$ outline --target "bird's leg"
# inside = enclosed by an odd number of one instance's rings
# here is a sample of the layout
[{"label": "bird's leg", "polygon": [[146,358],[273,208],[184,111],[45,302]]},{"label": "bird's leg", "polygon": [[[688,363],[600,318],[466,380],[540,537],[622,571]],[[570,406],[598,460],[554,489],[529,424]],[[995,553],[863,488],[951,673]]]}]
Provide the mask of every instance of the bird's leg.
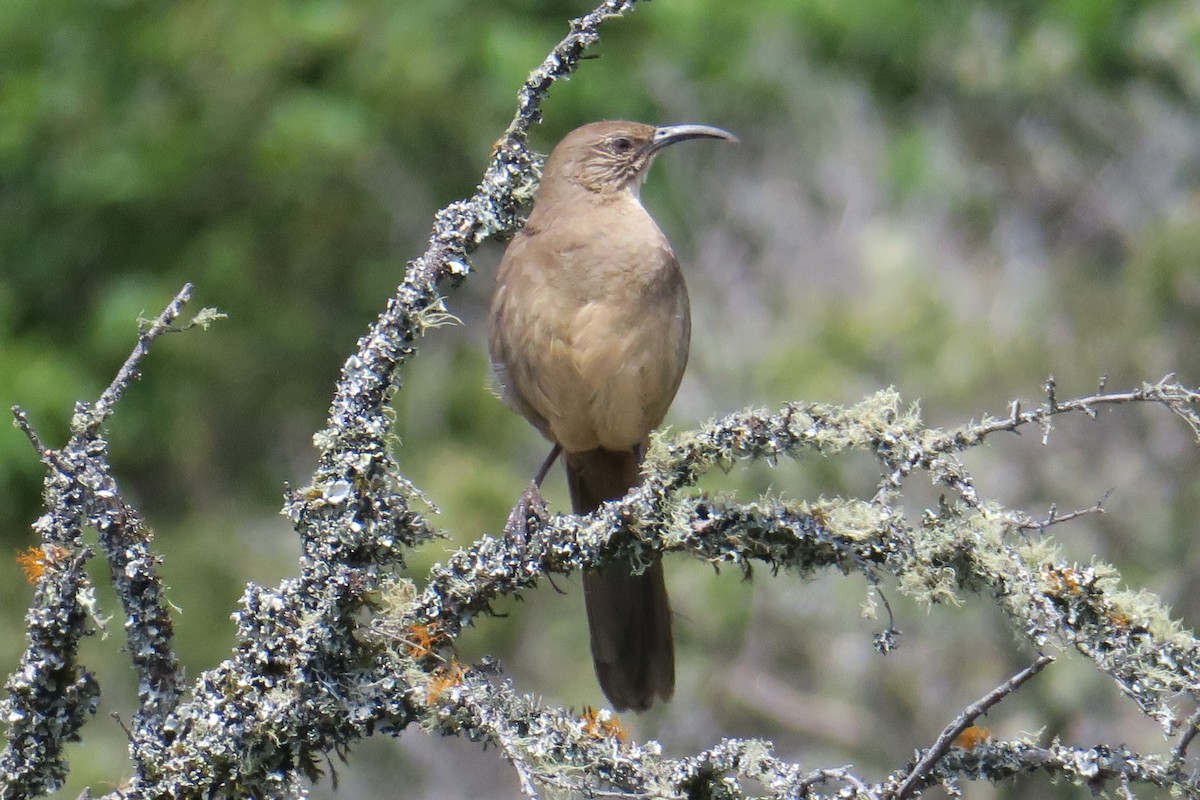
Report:
[{"label": "bird's leg", "polygon": [[[540,487],[550,469],[562,451],[562,444],[556,443],[536,473],[531,484],[523,493],[519,504],[528,506],[536,502],[539,515],[545,510],[546,504],[540,493]],[[567,594],[554,583],[554,581],[548,572],[545,577],[557,594]],[[528,510],[524,519],[528,520]]]},{"label": "bird's leg", "polygon": [[544,516],[547,507],[539,488],[562,450],[561,444],[556,443],[535,474],[531,482],[523,492],[518,502],[509,515],[504,530],[506,535],[518,537],[523,544],[527,540],[530,517],[541,520]]},{"label": "bird's leg", "polygon": [[540,494],[540,487],[546,476],[562,451],[562,445],[556,442],[553,447],[534,476],[532,484],[534,489]]},{"label": "bird's leg", "polygon": [[[540,487],[546,476],[562,451],[561,444],[556,443],[535,474],[530,484],[523,492],[518,502],[510,514],[504,529],[506,535],[516,537],[523,544],[527,543],[530,519],[542,520],[546,511],[546,504],[540,492]],[[548,573],[546,578],[555,591],[560,594],[565,594],[554,582]]]}]

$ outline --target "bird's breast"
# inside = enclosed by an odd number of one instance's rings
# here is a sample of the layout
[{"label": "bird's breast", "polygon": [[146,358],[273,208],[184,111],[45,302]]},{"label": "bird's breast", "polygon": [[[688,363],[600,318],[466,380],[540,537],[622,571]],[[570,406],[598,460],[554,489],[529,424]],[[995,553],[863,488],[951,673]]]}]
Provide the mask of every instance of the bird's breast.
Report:
[{"label": "bird's breast", "polygon": [[600,208],[585,222],[578,217],[539,223],[536,234],[514,241],[504,259],[493,307],[493,357],[505,381],[510,403],[570,452],[602,447],[621,449],[637,445],[660,423],[678,387],[687,360],[690,323],[686,287],[676,259],[658,226],[634,199],[633,206]]}]

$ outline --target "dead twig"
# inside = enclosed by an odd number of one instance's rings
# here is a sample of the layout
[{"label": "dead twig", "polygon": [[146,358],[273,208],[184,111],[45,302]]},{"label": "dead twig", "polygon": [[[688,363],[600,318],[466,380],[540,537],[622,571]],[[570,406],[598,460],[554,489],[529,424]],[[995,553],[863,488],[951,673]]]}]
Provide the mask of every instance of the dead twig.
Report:
[{"label": "dead twig", "polygon": [[944,729],[935,742],[925,753],[910,772],[893,796],[893,800],[904,800],[912,794],[918,783],[948,752],[959,735],[974,723],[976,719],[1013,692],[1055,659],[1041,653],[1034,662],[968,706]]}]

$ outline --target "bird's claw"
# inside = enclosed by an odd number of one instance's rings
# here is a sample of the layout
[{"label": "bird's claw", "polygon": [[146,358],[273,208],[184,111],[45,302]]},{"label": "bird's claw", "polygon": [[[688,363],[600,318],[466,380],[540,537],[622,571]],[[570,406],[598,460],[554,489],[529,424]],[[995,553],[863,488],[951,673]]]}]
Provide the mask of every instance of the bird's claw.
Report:
[{"label": "bird's claw", "polygon": [[510,513],[504,528],[504,534],[508,537],[518,540],[523,547],[527,543],[532,529],[540,524],[547,516],[547,505],[536,483],[531,482],[527,488],[523,491],[519,500]]},{"label": "bird's claw", "polygon": [[[504,529],[505,535],[517,539],[523,548],[526,545],[532,528],[545,520],[548,508],[536,482],[532,482],[522,494],[517,504],[510,513]],[[544,576],[557,594],[566,594],[553,580],[548,571]]]}]

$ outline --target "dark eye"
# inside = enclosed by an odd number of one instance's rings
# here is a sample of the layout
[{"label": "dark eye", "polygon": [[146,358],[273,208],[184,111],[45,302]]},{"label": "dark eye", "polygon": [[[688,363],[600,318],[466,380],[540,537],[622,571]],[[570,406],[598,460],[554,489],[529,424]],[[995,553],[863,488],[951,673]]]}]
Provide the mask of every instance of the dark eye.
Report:
[{"label": "dark eye", "polygon": [[634,145],[633,141],[628,137],[620,136],[611,140],[610,145],[613,151],[618,154],[624,154],[633,149]]}]

